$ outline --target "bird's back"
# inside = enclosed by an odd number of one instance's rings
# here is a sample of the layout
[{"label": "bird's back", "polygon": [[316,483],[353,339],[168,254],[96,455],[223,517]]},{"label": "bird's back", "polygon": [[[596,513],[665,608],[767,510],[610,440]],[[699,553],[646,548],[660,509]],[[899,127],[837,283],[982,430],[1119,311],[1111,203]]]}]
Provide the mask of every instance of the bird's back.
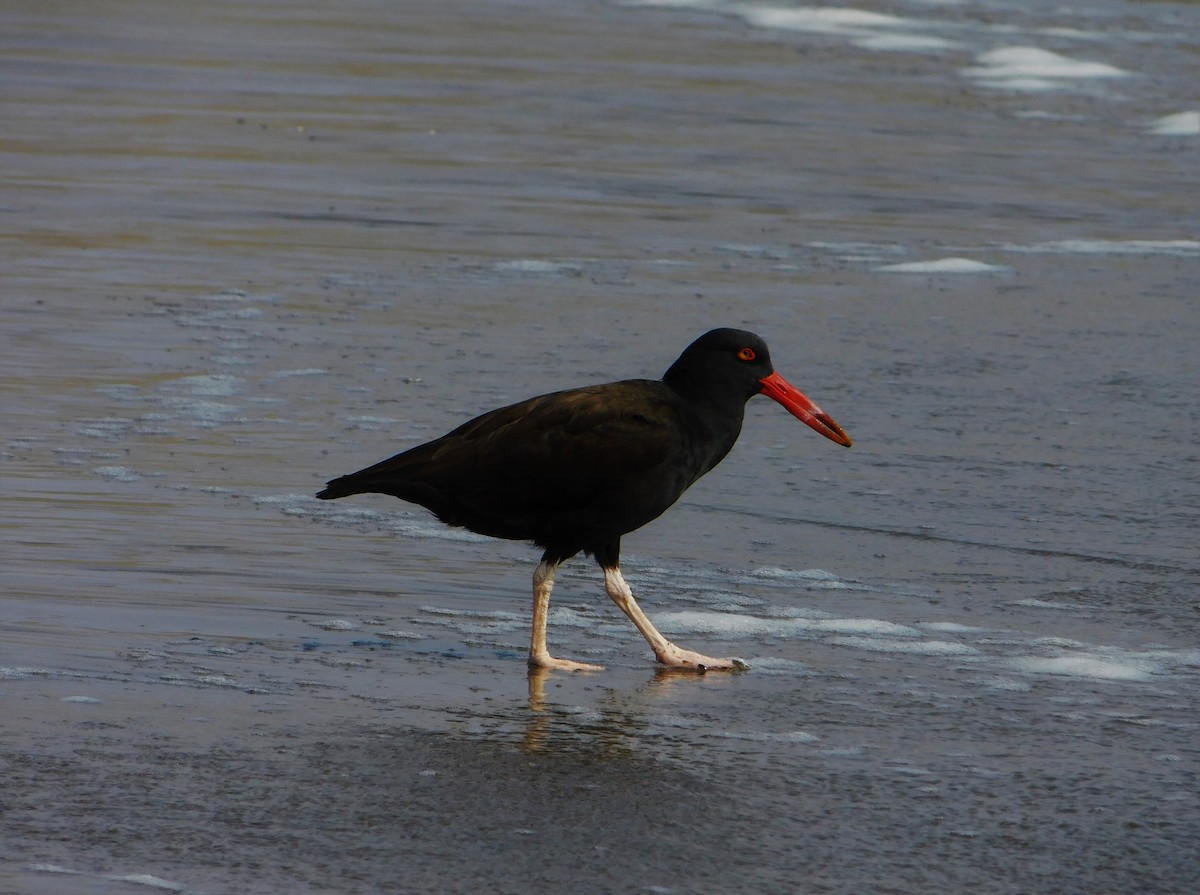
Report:
[{"label": "bird's back", "polygon": [[496,537],[527,540],[572,551],[595,549],[657,517],[728,451],[740,429],[740,414],[730,432],[714,442],[710,433],[699,433],[679,395],[661,381],[628,380],[620,382],[553,393],[494,410],[466,423],[446,435],[330,483],[318,496],[329,499],[367,492],[385,493],[425,506],[445,522]]}]

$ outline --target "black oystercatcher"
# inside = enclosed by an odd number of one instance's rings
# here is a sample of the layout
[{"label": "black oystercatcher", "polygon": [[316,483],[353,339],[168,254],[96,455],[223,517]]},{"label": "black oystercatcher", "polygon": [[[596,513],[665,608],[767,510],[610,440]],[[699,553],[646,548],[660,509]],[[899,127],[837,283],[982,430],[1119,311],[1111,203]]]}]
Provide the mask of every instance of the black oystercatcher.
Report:
[{"label": "black oystercatcher", "polygon": [[724,459],[741,431],[745,404],[753,395],[766,394],[825,437],[848,447],[852,441],[835,421],[773,369],[766,343],[754,333],[729,328],[712,330],[692,343],[658,381],[637,379],[551,393],[486,413],[438,439],[331,482],[316,496],[327,500],[368,492],[388,494],[427,507],[443,522],[493,537],[532,541],[545,552],[533,576],[534,606],[529,665],[536,667],[599,671],[600,666],[551,657],[545,644],[548,605],[555,574],[561,563],[581,552],[594,556],[604,573],[606,592],[643,634],[661,664],[702,671],[745,667],[739,659],[709,657],[677,647],[660,634],[638,606],[619,569],[620,538],[661,515],[692,484]]}]

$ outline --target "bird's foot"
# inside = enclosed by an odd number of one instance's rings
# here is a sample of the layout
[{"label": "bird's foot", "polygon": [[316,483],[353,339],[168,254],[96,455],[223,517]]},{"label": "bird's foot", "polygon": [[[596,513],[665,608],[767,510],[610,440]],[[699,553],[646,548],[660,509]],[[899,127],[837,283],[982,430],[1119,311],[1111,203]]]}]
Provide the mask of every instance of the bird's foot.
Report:
[{"label": "bird's foot", "polygon": [[528,660],[528,665],[534,669],[553,669],[569,671],[604,671],[604,666],[595,664],[579,662],[574,660],[554,658],[547,653],[540,655],[531,654]]},{"label": "bird's foot", "polygon": [[663,650],[655,652],[658,662],[670,667],[695,671],[701,673],[718,670],[737,671],[748,670],[749,666],[744,660],[734,657],[717,658],[706,656],[697,652],[680,648],[669,642]]}]

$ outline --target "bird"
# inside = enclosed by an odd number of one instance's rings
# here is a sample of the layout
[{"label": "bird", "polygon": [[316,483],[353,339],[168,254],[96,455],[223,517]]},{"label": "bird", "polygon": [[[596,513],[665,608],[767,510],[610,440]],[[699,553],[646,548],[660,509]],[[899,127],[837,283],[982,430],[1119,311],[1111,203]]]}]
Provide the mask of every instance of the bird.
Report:
[{"label": "bird", "polygon": [[486,412],[438,438],[353,473],[330,480],[316,496],[326,501],[369,492],[390,495],[427,508],[443,523],[497,538],[531,542],[543,551],[533,575],[533,622],[528,662],[532,670],[601,671],[603,666],[551,656],[546,643],[549,602],[557,570],[565,562],[580,553],[593,557],[603,573],[606,593],[637,628],[663,666],[700,672],[745,669],[748,664],[736,657],[716,658],[679,647],[663,636],[640,608],[620,569],[621,538],[663,514],[689,487],[726,457],[739,436],[748,399],[764,393],[824,437],[848,448],[853,442],[843,429],[813,401],[774,370],[766,342],[754,333],[730,327],[710,330],[690,344],[659,380],[632,379],[553,392]]}]

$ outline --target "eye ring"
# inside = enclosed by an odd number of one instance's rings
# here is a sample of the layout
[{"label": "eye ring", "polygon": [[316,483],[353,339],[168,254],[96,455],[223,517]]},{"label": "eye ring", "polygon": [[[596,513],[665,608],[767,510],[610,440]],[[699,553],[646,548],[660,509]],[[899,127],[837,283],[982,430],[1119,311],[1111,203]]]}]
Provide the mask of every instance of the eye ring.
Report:
[{"label": "eye ring", "polygon": [[737,357],[743,361],[752,361],[756,359],[757,355],[753,349],[748,347],[744,347],[737,352]]}]

